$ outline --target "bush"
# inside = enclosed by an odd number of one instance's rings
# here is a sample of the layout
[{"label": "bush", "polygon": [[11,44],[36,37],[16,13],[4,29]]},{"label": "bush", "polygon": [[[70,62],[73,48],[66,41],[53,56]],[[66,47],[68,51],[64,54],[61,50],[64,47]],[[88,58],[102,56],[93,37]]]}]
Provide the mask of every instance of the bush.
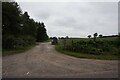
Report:
[{"label": "bush", "polygon": [[118,51],[117,47],[118,45],[118,40],[99,40],[93,41],[95,40],[90,40],[82,41],[84,40],[76,41],[76,42],[72,40],[72,42],[66,41],[66,45],[63,47],[65,51],[66,50],[75,52],[79,52],[93,54],[97,54],[112,53],[117,53]]},{"label": "bush", "polygon": [[7,36],[6,34],[6,36],[2,36],[2,48],[9,49],[13,48],[14,46],[15,37],[11,35]]},{"label": "bush", "polygon": [[93,48],[88,52],[91,54],[98,54],[96,55],[101,54],[103,53],[102,49]]},{"label": "bush", "polygon": [[23,47],[31,45],[35,43],[35,39],[33,37],[29,36],[21,36],[17,37],[10,35],[4,35],[2,39],[3,39],[2,45],[3,49],[14,49]]}]

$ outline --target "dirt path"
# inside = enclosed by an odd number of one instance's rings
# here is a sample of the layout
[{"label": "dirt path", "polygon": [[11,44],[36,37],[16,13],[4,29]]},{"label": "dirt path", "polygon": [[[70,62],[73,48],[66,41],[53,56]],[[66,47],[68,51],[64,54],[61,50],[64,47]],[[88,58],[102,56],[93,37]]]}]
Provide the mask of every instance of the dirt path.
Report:
[{"label": "dirt path", "polygon": [[3,57],[3,67],[2,76],[5,78],[33,78],[50,77],[85,77],[118,77],[117,73],[118,69],[118,61],[102,60],[87,59],[77,58],[69,56],[62,54],[59,53],[55,51],[54,46],[48,42],[46,43],[41,43],[35,47],[28,51],[24,53],[14,55]]}]

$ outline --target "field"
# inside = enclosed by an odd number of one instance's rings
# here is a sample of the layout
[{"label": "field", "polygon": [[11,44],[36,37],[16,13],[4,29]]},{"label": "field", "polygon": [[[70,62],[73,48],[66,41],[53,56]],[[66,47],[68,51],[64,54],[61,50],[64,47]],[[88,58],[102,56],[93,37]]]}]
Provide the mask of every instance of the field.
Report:
[{"label": "field", "polygon": [[120,43],[117,37],[110,37],[108,38],[96,38],[94,41],[94,38],[73,38],[61,39],[58,41],[58,45],[55,46],[56,50],[62,53],[76,57],[81,58],[85,58],[96,59],[100,59],[113,60],[117,60],[119,59],[118,55],[119,55],[118,53],[119,49],[118,51],[119,43]]}]

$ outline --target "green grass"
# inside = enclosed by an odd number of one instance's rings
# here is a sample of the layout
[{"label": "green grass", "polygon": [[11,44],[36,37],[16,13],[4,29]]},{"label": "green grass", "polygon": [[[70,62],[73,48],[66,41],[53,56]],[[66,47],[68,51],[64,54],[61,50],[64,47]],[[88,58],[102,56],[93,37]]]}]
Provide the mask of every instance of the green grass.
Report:
[{"label": "green grass", "polygon": [[58,45],[56,45],[55,48],[58,52],[68,55],[73,56],[79,58],[85,58],[90,59],[94,59],[107,60],[120,60],[120,57],[119,59],[118,55],[96,55],[83,53],[72,52],[64,50],[62,50],[62,48]]},{"label": "green grass", "polygon": [[34,44],[29,46],[28,46],[16,49],[8,50],[3,49],[2,52],[2,56],[7,56],[16,54],[28,51],[30,49],[36,46],[36,44]]},{"label": "green grass", "polygon": [[[102,54],[96,55],[98,54],[93,54],[78,52],[74,52],[66,50],[63,50],[62,40],[60,40],[58,45],[55,46],[55,48],[57,51],[67,55],[73,56],[79,58],[83,58],[94,59],[107,60],[120,60],[120,58],[117,56],[120,54],[116,53],[115,55],[110,53],[111,54]],[[93,40],[93,38],[90,39],[86,38],[74,38],[76,39],[72,38],[68,38],[70,39],[66,39],[67,43],[70,43],[73,39],[74,42],[81,41],[81,40],[86,41]],[[97,40],[104,40],[107,41],[105,40],[109,41],[113,41],[117,39],[117,37],[112,37],[114,38],[109,37],[111,38],[97,38]]]}]

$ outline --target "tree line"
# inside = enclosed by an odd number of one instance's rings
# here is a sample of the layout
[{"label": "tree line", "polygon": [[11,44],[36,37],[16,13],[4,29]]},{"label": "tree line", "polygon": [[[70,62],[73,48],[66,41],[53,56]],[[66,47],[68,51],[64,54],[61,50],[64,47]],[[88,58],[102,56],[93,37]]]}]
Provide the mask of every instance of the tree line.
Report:
[{"label": "tree line", "polygon": [[[101,34],[100,33],[99,38],[103,38],[114,37],[119,37],[120,33],[117,35],[112,35],[104,36]],[[93,36],[95,38],[98,36],[98,33],[94,33]],[[86,36],[89,38],[93,37],[90,35]]]},{"label": "tree line", "polygon": [[3,49],[9,49],[23,47],[28,46],[33,44],[37,41],[40,42],[48,40],[48,36],[46,31],[45,24],[42,22],[37,22],[33,20],[35,19],[30,18],[29,14],[26,12],[22,13],[22,11],[20,7],[17,2],[3,2],[2,5],[2,21],[3,19],[2,24],[2,42],[3,46],[2,44]]}]

